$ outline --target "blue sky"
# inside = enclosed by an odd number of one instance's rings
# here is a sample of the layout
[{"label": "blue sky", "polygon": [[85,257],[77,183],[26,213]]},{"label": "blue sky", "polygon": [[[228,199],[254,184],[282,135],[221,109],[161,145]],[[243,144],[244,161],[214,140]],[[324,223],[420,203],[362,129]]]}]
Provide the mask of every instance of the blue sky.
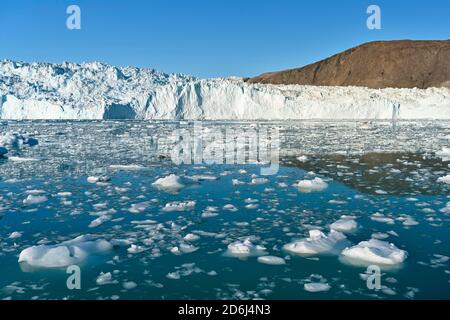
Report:
[{"label": "blue sky", "polygon": [[[99,61],[113,64],[155,68],[165,72],[179,72],[203,77],[226,76],[252,76],[264,72],[302,66],[361,43],[376,40],[405,39],[450,39],[450,0],[389,0],[383,1],[347,0],[343,1],[319,0],[107,0],[1,0],[0,5],[0,59],[55,62],[70,61]],[[81,6],[82,30],[67,30],[66,25],[66,7],[72,3]],[[366,9],[371,4],[380,5],[382,12],[382,30],[369,30],[366,26]]]}]

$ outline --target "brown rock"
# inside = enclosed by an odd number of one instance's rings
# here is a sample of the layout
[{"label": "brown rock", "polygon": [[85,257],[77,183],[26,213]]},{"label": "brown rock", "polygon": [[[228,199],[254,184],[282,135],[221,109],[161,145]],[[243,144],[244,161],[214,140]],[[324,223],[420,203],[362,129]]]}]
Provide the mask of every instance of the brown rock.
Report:
[{"label": "brown rock", "polygon": [[404,40],[400,41],[382,41],[366,43],[338,54],[326,59],[301,68],[263,74],[246,81],[253,83],[289,84],[328,86],[362,86],[372,88],[409,88],[450,87],[450,40],[437,41],[417,41]]}]

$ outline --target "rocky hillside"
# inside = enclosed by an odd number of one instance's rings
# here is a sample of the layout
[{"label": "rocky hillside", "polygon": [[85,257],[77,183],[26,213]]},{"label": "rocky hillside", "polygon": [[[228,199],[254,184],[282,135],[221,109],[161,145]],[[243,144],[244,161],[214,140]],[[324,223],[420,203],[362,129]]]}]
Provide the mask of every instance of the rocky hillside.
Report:
[{"label": "rocky hillside", "polygon": [[360,86],[372,88],[416,88],[445,87],[450,88],[450,40],[440,41],[406,41],[384,41],[367,43],[348,50],[321,61],[296,69],[267,73],[247,80],[252,83],[291,84],[329,86]]}]

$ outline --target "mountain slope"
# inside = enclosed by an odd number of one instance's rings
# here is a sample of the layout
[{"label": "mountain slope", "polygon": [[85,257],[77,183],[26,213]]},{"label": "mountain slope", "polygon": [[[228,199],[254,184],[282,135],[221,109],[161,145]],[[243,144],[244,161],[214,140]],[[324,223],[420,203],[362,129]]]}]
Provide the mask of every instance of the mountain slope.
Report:
[{"label": "mountain slope", "polygon": [[77,64],[71,63],[55,64],[0,61],[0,119],[144,119],[235,120],[249,120],[262,119],[271,120],[294,119],[392,119],[394,109],[400,109],[399,119],[416,119],[429,118],[450,119],[450,90],[445,88],[420,90],[416,89],[388,89],[378,90],[354,87],[317,87],[313,86],[249,84],[238,78],[212,79],[200,79],[188,76],[175,74],[169,75],[154,70],[129,67],[120,68],[102,63],[89,63]]},{"label": "mountain slope", "polygon": [[247,81],[250,83],[292,84],[330,86],[362,86],[372,88],[409,88],[450,87],[450,40],[442,41],[405,41],[384,41],[367,43],[348,50],[321,61],[306,66],[301,68],[263,74]]}]

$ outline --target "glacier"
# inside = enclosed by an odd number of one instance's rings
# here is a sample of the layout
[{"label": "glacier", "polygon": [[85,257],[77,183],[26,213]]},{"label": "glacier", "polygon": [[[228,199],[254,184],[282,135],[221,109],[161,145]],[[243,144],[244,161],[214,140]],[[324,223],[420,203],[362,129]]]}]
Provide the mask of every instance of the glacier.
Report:
[{"label": "glacier", "polygon": [[39,63],[31,63],[3,60],[0,64],[0,119],[17,120],[39,119],[52,120],[111,120],[124,119],[147,120],[240,120],[331,119],[392,119],[394,113],[397,119],[450,119],[450,89],[445,88],[413,89],[370,89],[362,87],[326,87],[291,85],[250,84],[237,77],[202,79],[180,74],[167,74],[150,69],[131,67],[118,67],[97,62],[83,63],[79,64],[66,62],[61,64]]}]

